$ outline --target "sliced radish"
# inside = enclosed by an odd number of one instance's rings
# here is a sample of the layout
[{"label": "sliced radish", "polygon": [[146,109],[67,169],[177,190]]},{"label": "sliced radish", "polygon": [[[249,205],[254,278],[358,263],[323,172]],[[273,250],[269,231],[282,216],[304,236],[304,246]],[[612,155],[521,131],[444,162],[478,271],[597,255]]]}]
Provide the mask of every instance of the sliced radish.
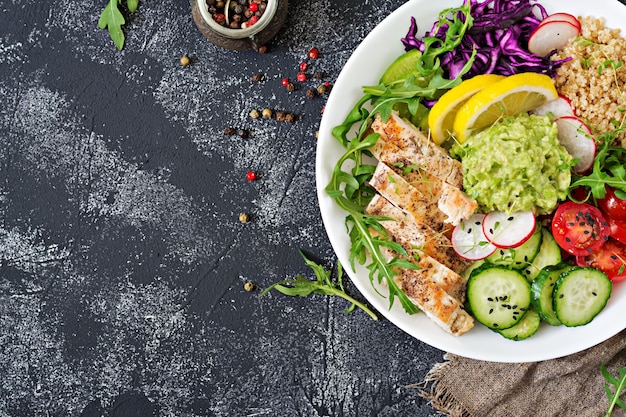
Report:
[{"label": "sliced radish", "polygon": [[487,240],[483,233],[483,220],[486,214],[475,213],[468,219],[464,220],[454,228],[451,237],[451,242],[454,250],[459,256],[469,260],[478,260],[483,259],[495,252],[496,247]]},{"label": "sliced radish", "polygon": [[486,215],[483,221],[483,232],[487,239],[496,246],[500,248],[513,248],[519,246],[528,240],[534,232],[536,224],[536,219],[532,211],[516,212],[509,214],[499,211],[494,211]]},{"label": "sliced radish", "polygon": [[564,47],[570,39],[574,38],[579,35],[580,31],[578,27],[567,21],[557,20],[541,23],[531,34],[528,43],[528,50],[533,53],[540,56],[545,56],[554,50]]},{"label": "sliced radish", "polygon": [[577,27],[580,32],[581,28],[581,24],[577,17],[567,13],[560,12],[558,13],[554,13],[546,17],[541,23],[542,24],[547,23],[553,21],[566,21]]},{"label": "sliced radish", "polygon": [[596,152],[596,143],[592,136],[590,128],[582,121],[574,116],[564,116],[557,119],[556,122],[558,129],[558,139],[562,146],[564,146],[570,155],[579,160],[573,169],[577,174],[581,174],[587,171],[592,167]]},{"label": "sliced radish", "polygon": [[568,116],[574,116],[574,111],[568,99],[560,95],[558,98],[549,101],[531,111],[531,113],[540,116],[544,116],[549,115],[552,120],[555,120],[561,117]]}]

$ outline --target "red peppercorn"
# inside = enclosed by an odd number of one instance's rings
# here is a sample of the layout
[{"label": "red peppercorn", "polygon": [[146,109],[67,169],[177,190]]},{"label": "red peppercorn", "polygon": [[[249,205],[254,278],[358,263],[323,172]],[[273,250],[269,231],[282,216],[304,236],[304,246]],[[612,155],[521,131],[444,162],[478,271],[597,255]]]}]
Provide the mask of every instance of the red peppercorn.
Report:
[{"label": "red peppercorn", "polygon": [[306,80],[306,74],[305,74],[302,72],[298,72],[297,76],[297,80],[301,82],[307,81]]},{"label": "red peppercorn", "polygon": [[249,8],[251,12],[255,12],[258,11],[259,7],[259,5],[258,4],[253,2],[249,6]]},{"label": "red peppercorn", "polygon": [[259,18],[258,16],[254,15],[252,16],[251,16],[247,23],[248,23],[248,27],[258,22]]},{"label": "red peppercorn", "polygon": [[282,86],[286,87],[288,86],[290,82],[288,78],[284,77],[281,81]]},{"label": "red peppercorn", "polygon": [[321,111],[322,115],[323,113],[324,115],[325,107],[322,107]]},{"label": "red peppercorn", "polygon": [[307,63],[306,62],[302,62],[299,64],[299,68],[301,72],[302,72],[306,71],[307,67]]},{"label": "red peppercorn", "polygon": [[253,181],[257,179],[257,175],[255,171],[248,171],[246,175],[246,179],[249,181]]},{"label": "red peppercorn", "polygon": [[317,59],[319,56],[319,52],[317,48],[311,48],[308,53],[308,57],[311,59]]},{"label": "red peppercorn", "polygon": [[325,81],[324,84],[324,86],[328,88],[330,87],[330,83],[329,81]]}]

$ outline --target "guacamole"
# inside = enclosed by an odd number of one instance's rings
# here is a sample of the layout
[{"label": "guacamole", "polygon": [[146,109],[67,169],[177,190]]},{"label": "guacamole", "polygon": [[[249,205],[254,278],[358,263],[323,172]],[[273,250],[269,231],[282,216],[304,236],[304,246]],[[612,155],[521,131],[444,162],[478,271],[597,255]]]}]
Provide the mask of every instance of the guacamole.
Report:
[{"label": "guacamole", "polygon": [[508,212],[521,211],[532,211],[536,214],[548,214],[555,208],[558,200],[565,199],[568,186],[570,185],[573,160],[564,147],[560,145],[557,136],[557,126],[546,117],[523,114],[504,119],[496,124],[469,137],[465,143],[453,145],[450,154],[462,160],[464,191],[478,202],[480,211],[487,212],[496,210]]}]

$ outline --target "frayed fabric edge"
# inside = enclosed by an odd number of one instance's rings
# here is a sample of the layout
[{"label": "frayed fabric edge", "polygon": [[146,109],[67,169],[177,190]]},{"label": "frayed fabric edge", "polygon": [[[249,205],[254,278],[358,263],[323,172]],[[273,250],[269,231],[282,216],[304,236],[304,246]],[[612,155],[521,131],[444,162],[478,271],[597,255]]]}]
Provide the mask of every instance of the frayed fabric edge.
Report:
[{"label": "frayed fabric edge", "polygon": [[444,362],[435,364],[427,374],[421,383],[409,386],[419,390],[419,395],[423,398],[427,399],[429,403],[435,410],[443,415],[451,417],[470,417],[469,413],[461,406],[454,396],[446,387],[442,387],[439,383],[441,378],[451,366],[451,357],[447,352],[444,356]]}]

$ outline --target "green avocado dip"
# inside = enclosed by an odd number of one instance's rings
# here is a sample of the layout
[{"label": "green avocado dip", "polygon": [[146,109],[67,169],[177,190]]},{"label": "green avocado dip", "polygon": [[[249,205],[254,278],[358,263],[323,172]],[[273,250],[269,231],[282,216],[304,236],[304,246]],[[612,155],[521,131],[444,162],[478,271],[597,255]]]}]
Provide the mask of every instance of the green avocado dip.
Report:
[{"label": "green avocado dip", "polygon": [[480,211],[487,212],[498,210],[510,213],[516,211],[532,211],[536,214],[547,214],[554,210],[558,201],[566,198],[568,186],[570,185],[573,160],[564,147],[560,145],[557,136],[557,126],[546,117],[523,114],[504,119],[490,127],[471,136],[463,144],[457,143],[449,150],[452,156],[460,158],[462,163],[464,189],[467,194],[478,202]]}]

